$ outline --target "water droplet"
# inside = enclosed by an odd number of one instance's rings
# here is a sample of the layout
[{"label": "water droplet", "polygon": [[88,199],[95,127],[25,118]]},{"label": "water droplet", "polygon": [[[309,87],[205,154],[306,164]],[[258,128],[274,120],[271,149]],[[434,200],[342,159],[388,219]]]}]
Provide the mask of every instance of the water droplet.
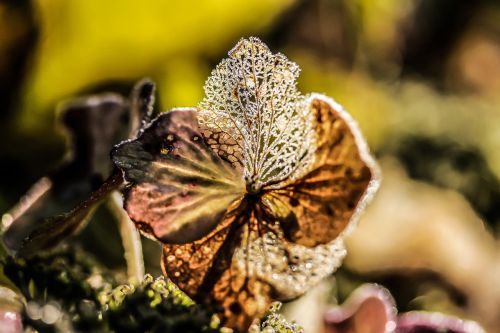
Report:
[{"label": "water droplet", "polygon": [[254,76],[250,75],[247,75],[245,78],[245,83],[248,89],[252,89],[255,88],[256,84]]},{"label": "water droplet", "polygon": [[31,319],[37,320],[41,319],[41,313],[39,305],[35,302],[31,301],[27,303],[26,311],[28,315]]},{"label": "water droplet", "polygon": [[11,225],[14,219],[13,219],[12,215],[7,213],[2,216],[1,224],[2,223],[3,228],[6,228]]},{"label": "water droplet", "polygon": [[280,302],[274,302],[270,305],[269,310],[269,311],[274,313],[278,312],[281,308],[282,307],[282,303]]},{"label": "water droplet", "polygon": [[87,280],[87,281],[93,288],[97,289],[103,286],[104,282],[102,275],[98,274],[92,274]]},{"label": "water droplet", "polygon": [[180,276],[180,272],[178,271],[177,270],[174,274],[175,277],[179,277]]},{"label": "water droplet", "polygon": [[[148,273],[147,275],[146,273],[143,279],[143,283],[145,284],[149,284],[153,283],[154,279],[154,277],[150,274]],[[167,259],[168,261],[168,256]]]},{"label": "water droplet", "polygon": [[60,309],[55,305],[53,304],[46,304],[42,309],[42,320],[47,324],[53,324],[58,321],[61,315]]},{"label": "water droplet", "polygon": [[386,323],[386,327],[385,328],[386,332],[391,332],[395,330],[397,326],[396,322],[391,320]]},{"label": "water droplet", "polygon": [[273,328],[269,326],[265,327],[262,331],[264,333],[275,333],[275,332],[274,328]]},{"label": "water droplet", "polygon": [[167,255],[167,260],[168,262],[172,262],[177,258],[173,255],[170,255],[168,257]]}]

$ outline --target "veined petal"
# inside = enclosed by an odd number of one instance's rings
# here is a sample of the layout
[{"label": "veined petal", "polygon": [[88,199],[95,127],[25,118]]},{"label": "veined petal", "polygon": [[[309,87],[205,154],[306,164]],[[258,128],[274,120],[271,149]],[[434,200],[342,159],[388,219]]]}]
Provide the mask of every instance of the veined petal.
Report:
[{"label": "veined petal", "polygon": [[263,200],[270,214],[275,216],[280,222],[285,235],[290,241],[307,246],[314,246],[330,242],[344,232],[349,224],[356,220],[379,186],[380,173],[377,165],[369,153],[367,146],[356,125],[349,115],[336,103],[332,100],[321,95],[314,94],[309,99],[309,109],[314,118],[314,127],[316,134],[316,149],[313,163],[302,177],[294,181],[289,181],[278,188],[272,187],[265,192]]},{"label": "veined petal", "polygon": [[132,184],[126,195],[125,207],[129,215],[142,231],[164,242],[177,243],[184,243],[196,240],[210,232],[222,218],[230,204],[243,196],[244,186],[241,174],[228,163],[212,152],[206,144],[199,130],[194,109],[178,109],[160,115],[145,129],[136,140],[127,141],[117,146],[112,153],[113,162],[124,172],[125,179]]}]

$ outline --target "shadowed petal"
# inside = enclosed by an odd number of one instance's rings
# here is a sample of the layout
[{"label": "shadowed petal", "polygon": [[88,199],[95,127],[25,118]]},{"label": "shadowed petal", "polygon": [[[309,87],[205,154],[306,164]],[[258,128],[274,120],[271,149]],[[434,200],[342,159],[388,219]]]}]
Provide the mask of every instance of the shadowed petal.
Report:
[{"label": "shadowed petal", "polygon": [[243,196],[244,186],[241,175],[228,163],[224,161],[207,146],[199,130],[194,109],[181,109],[162,114],[151,123],[136,140],[127,141],[117,146],[112,153],[113,162],[124,172],[126,180],[132,184],[126,196],[125,207],[129,215],[143,232],[164,242],[183,243],[194,241],[209,233],[223,217],[230,204]]}]

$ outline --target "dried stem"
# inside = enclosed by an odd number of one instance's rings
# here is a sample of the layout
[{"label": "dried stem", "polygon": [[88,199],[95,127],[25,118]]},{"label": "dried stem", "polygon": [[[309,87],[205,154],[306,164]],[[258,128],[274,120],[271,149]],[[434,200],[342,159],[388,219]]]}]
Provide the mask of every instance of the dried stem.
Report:
[{"label": "dried stem", "polygon": [[127,265],[127,272],[129,280],[135,280],[136,283],[143,279],[145,273],[141,241],[140,236],[134,224],[130,219],[123,207],[123,202],[121,194],[115,190],[111,195],[108,201],[108,205],[113,214],[117,217],[119,225],[119,229],[123,245],[125,251],[124,255]]}]

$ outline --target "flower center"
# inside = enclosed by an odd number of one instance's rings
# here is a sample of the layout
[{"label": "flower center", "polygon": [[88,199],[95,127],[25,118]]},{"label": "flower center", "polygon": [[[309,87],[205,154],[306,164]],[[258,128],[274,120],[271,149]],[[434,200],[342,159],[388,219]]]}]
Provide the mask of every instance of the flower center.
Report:
[{"label": "flower center", "polygon": [[249,179],[246,179],[246,190],[248,194],[252,195],[259,194],[262,188],[262,182],[259,181],[256,176],[254,176]]}]

